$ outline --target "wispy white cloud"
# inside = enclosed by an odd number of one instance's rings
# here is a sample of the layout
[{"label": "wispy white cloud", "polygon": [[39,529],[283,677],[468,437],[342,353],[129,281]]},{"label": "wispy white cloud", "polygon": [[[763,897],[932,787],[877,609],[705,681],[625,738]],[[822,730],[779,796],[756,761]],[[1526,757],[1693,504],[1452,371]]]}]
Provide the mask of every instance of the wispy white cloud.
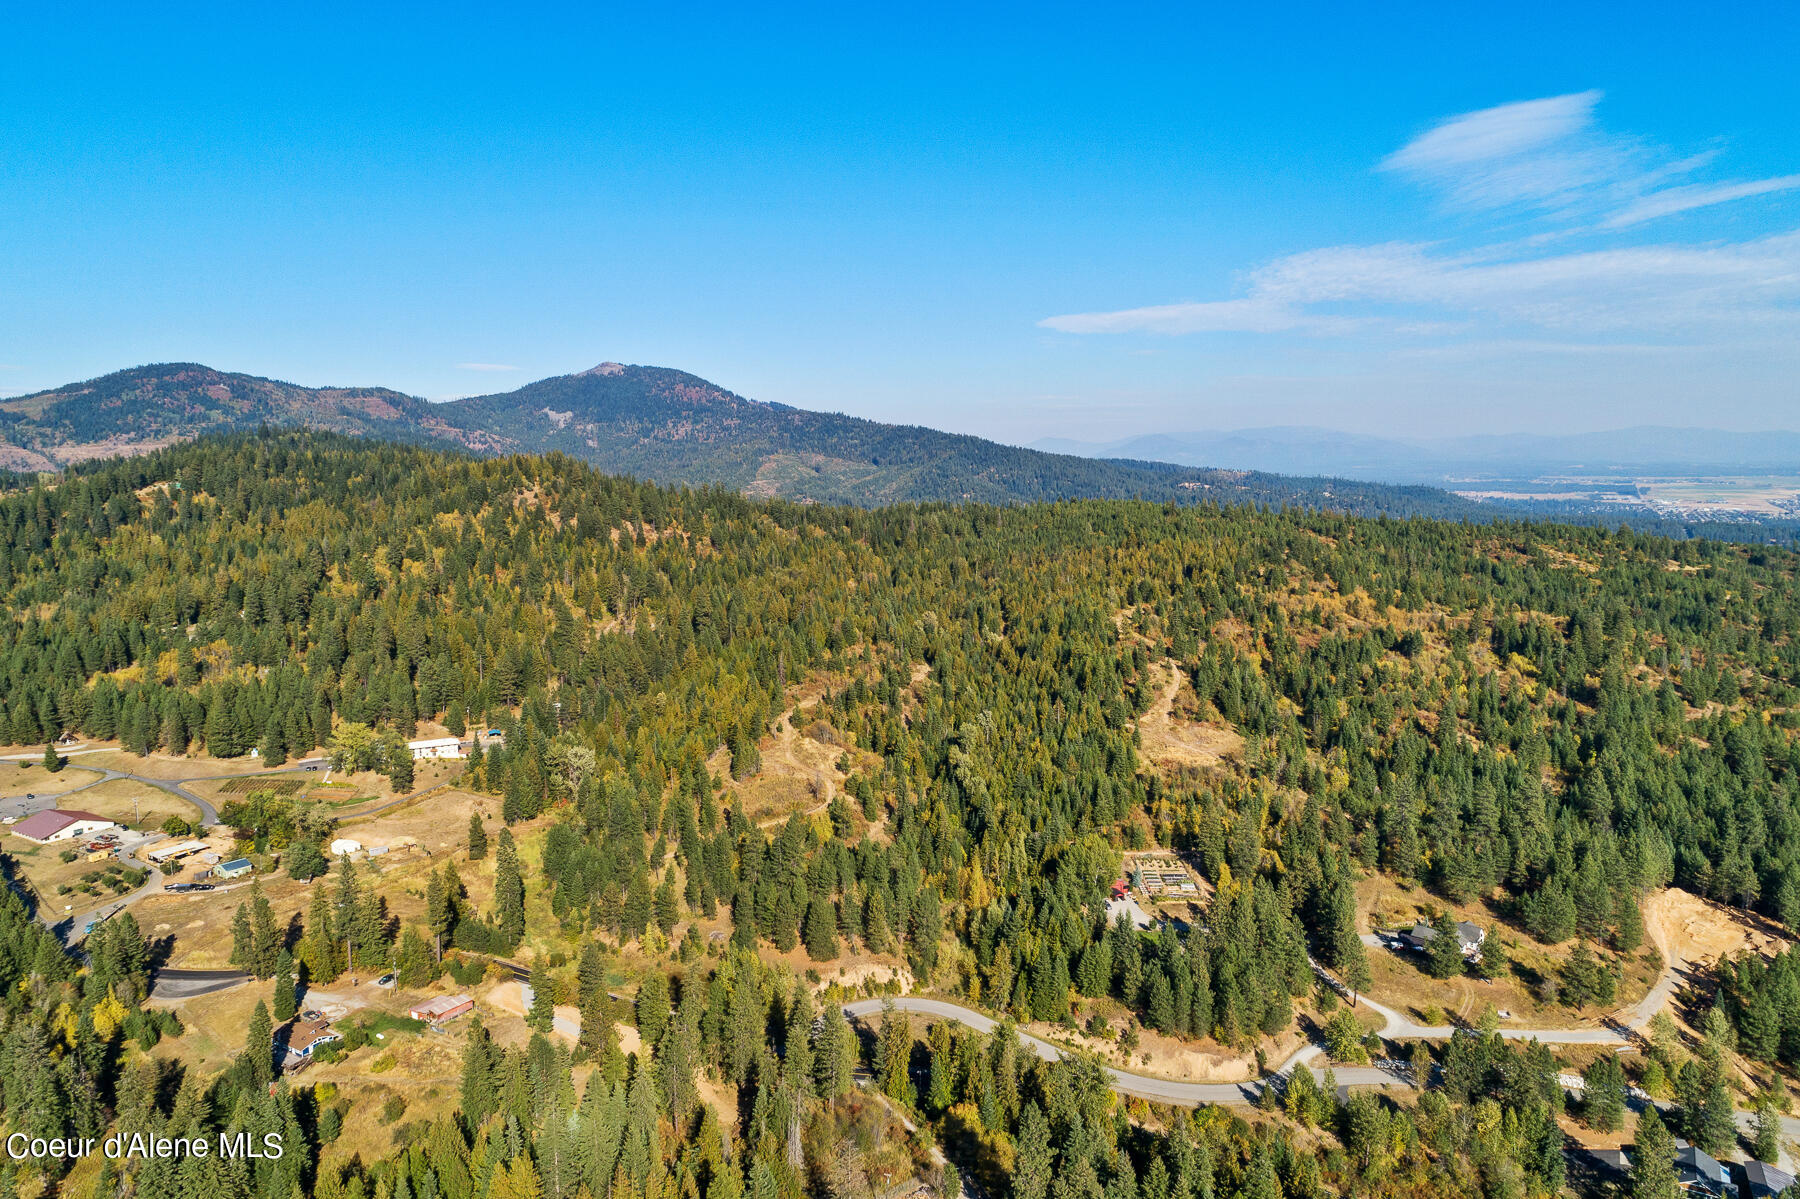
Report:
[{"label": "wispy white cloud", "polygon": [[1303,329],[1322,332],[1330,320],[1309,317],[1294,307],[1271,297],[1253,296],[1247,299],[1178,303],[1117,311],[1054,316],[1038,322],[1043,327],[1070,333],[1148,332],[1171,334],[1206,332],[1243,332],[1264,333]]},{"label": "wispy white cloud", "polygon": [[1627,172],[1634,150],[1629,144],[1599,135],[1592,116],[1602,93],[1587,91],[1568,95],[1511,103],[1450,118],[1436,125],[1381,161],[1382,169],[1401,173],[1447,193],[1455,202],[1474,208],[1499,208],[1511,206],[1559,207]]},{"label": "wispy white cloud", "polygon": [[1609,218],[1605,222],[1608,227],[1621,228],[1661,217],[1727,202],[1800,188],[1800,173],[1758,180],[1710,185],[1696,184],[1666,188],[1643,196]]},{"label": "wispy white cloud", "polygon": [[470,362],[456,364],[456,369],[479,372],[509,372],[521,370],[518,366],[506,364]]},{"label": "wispy white cloud", "polygon": [[[1800,332],[1800,230],[1724,242],[1666,239],[1656,244],[1616,245],[1614,232],[1696,209],[1800,188],[1800,173],[1752,181],[1692,181],[1715,160],[1713,152],[1677,157],[1642,141],[1602,131],[1594,117],[1601,93],[1589,91],[1492,107],[1443,120],[1387,157],[1380,167],[1426,184],[1467,210],[1502,211],[1506,238],[1458,249],[1416,240],[1319,248],[1278,258],[1248,273],[1238,296],[1048,317],[1040,325],[1067,333],[1291,333],[1328,336],[1370,332],[1414,340],[1464,333],[1498,344],[1547,338],[1592,345],[1611,339],[1687,340]],[[1523,234],[1515,227],[1521,211],[1550,217]]]},{"label": "wispy white cloud", "polygon": [[1397,173],[1444,194],[1453,204],[1470,209],[1520,209],[1580,215],[1608,228],[1620,228],[1695,209],[1800,187],[1800,175],[1748,181],[1687,182],[1716,159],[1716,150],[1680,156],[1641,138],[1604,129],[1595,114],[1603,93],[1591,90],[1559,96],[1509,103],[1444,119],[1381,161],[1380,169]]},{"label": "wispy white cloud", "polygon": [[[1374,330],[1408,336],[1462,329],[1445,323],[1479,318],[1490,323],[1576,335],[1643,333],[1678,336],[1726,328],[1800,328],[1800,231],[1736,243],[1700,245],[1665,244],[1497,259],[1479,252],[1456,253],[1419,243],[1329,247],[1280,258],[1252,273],[1246,298],[1050,317],[1039,323],[1048,328],[1077,333],[1299,332],[1325,335]],[[1360,306],[1357,316],[1339,313],[1345,306]]]}]

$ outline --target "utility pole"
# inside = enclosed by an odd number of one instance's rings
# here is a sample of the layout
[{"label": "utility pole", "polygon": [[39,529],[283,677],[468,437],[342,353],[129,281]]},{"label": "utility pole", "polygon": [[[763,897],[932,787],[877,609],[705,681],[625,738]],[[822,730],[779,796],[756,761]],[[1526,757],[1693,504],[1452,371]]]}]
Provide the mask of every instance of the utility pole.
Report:
[{"label": "utility pole", "polygon": [[353,947],[351,938],[346,937],[346,962],[351,974],[351,983],[353,987],[357,985],[357,981],[353,955]]}]

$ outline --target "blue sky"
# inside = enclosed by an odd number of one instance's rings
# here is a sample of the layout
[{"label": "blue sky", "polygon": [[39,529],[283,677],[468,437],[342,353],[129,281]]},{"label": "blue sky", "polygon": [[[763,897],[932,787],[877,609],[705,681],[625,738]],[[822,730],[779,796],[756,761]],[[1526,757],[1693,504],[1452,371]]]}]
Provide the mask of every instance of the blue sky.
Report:
[{"label": "blue sky", "polygon": [[1703,15],[1673,6],[1261,6],[1258,12],[1089,5],[848,13],[843,8],[533,6],[508,13],[454,6],[181,6],[12,10],[0,93],[0,393],[28,391],[147,361],[190,360],[308,383],[376,383],[434,397],[497,391],[608,359],[679,366],[754,397],[1025,441],[1287,423],[1402,433],[1610,428],[1635,422],[1800,429],[1800,7],[1753,3]]}]

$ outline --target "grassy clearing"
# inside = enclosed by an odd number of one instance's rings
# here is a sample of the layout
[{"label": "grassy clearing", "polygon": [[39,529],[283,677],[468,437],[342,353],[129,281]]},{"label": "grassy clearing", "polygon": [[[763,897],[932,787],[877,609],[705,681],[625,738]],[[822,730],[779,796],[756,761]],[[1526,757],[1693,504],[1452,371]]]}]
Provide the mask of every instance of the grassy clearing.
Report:
[{"label": "grassy clearing", "polygon": [[194,805],[166,791],[130,780],[117,779],[103,782],[83,790],[70,804],[130,827],[145,830],[158,829],[171,815],[187,821],[198,820],[200,813]]},{"label": "grassy clearing", "polygon": [[1533,989],[1537,979],[1558,976],[1577,943],[1573,940],[1549,947],[1508,923],[1496,906],[1480,901],[1453,906],[1421,888],[1408,888],[1383,875],[1362,880],[1358,884],[1359,929],[1408,927],[1434,909],[1448,909],[1456,919],[1476,923],[1504,942],[1513,966],[1510,974],[1490,982],[1465,975],[1439,981],[1426,974],[1422,955],[1370,946],[1367,953],[1373,979],[1370,995],[1427,1023],[1442,1023],[1436,1016],[1473,1023],[1487,1004],[1512,1016],[1510,1022],[1548,1027],[1570,1027],[1597,1024],[1604,1016],[1643,997],[1660,973],[1660,956],[1648,945],[1629,955],[1616,955],[1602,948],[1595,955],[1604,962],[1618,965],[1622,976],[1614,1003],[1579,1010],[1557,1003],[1542,1003]]},{"label": "grassy clearing", "polygon": [[427,1026],[425,1021],[370,1008],[359,1011],[344,1022],[346,1026],[359,1028],[373,1041],[378,1033],[390,1037],[399,1034],[417,1035],[424,1032]]},{"label": "grassy clearing", "polygon": [[41,796],[60,795],[93,783],[104,777],[100,772],[81,768],[71,764],[52,774],[39,764],[30,762],[0,762],[0,795],[10,796],[31,793]]}]

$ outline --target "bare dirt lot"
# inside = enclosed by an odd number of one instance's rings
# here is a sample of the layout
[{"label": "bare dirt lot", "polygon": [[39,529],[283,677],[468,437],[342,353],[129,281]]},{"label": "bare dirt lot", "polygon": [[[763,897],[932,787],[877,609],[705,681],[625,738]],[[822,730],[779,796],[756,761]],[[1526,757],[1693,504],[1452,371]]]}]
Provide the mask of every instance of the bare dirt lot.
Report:
[{"label": "bare dirt lot", "polygon": [[1236,731],[1224,725],[1195,720],[1196,708],[1195,698],[1179,671],[1169,662],[1152,668],[1161,688],[1158,699],[1140,720],[1138,726],[1142,754],[1145,760],[1166,767],[1218,767],[1228,760],[1242,759],[1243,739]]},{"label": "bare dirt lot", "polygon": [[1778,952],[1788,944],[1779,929],[1752,913],[1728,907],[1673,887],[1654,894],[1643,907],[1648,936],[1674,961],[1700,963],[1713,961],[1745,951],[1768,955]]},{"label": "bare dirt lot", "polygon": [[[778,823],[796,812],[822,812],[842,786],[847,776],[836,768],[837,760],[846,753],[848,742],[839,743],[836,733],[822,722],[810,719],[810,711],[800,710],[804,729],[796,727],[786,715],[778,720],[774,735],[763,738],[758,747],[762,761],[761,768],[749,778],[728,783],[728,792],[742,800],[747,816],[760,824]],[[725,759],[719,774],[728,779],[729,759]]]},{"label": "bare dirt lot", "polygon": [[[485,1008],[497,1009],[521,1020],[521,1041],[529,1038],[523,1034],[523,1019],[526,1015],[520,984],[511,978],[489,984],[480,994]],[[554,1009],[557,1019],[568,1022],[567,1027],[580,1029],[580,1009],[571,1005],[557,1004]],[[635,1046],[638,1040],[636,1027],[615,1025],[619,1032],[622,1047],[627,1033]],[[551,1033],[554,1039],[571,1044],[573,1040],[561,1027]],[[489,1020],[490,1026],[498,1025],[499,1021]]]}]

